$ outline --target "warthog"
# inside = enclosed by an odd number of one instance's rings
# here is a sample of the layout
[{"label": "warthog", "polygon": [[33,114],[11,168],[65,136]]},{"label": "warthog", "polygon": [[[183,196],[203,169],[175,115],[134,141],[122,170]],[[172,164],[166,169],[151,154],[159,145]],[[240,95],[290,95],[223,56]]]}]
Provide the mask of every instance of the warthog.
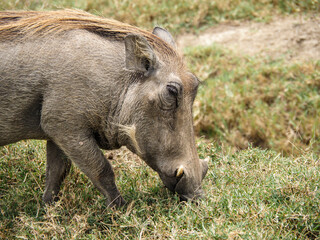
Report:
[{"label": "warthog", "polygon": [[47,203],[56,200],[60,185],[69,170],[71,161],[83,171],[106,198],[110,206],[120,206],[126,203],[116,187],[114,173],[110,164],[100,149],[110,150],[125,146],[140,157],[153,169],[157,172],[167,188],[179,194],[182,200],[195,199],[202,195],[201,182],[207,171],[207,162],[199,159],[196,148],[193,128],[192,105],[197,92],[199,81],[193,74],[188,71],[176,49],[174,41],[170,33],[158,26],[151,33],[123,23],[94,16],[82,11],[64,10],[49,12],[0,12],[0,145],[4,145],[24,139],[40,139],[47,140],[46,184],[43,199]]}]

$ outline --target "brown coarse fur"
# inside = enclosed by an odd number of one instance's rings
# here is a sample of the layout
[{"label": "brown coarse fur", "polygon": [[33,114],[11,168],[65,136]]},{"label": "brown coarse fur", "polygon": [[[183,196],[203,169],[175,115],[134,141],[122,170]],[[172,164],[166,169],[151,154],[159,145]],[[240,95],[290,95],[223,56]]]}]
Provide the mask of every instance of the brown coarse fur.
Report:
[{"label": "brown coarse fur", "polygon": [[50,11],[44,11],[40,12],[36,11],[6,11],[0,12],[0,41],[18,41],[22,39],[56,34],[70,30],[80,29],[88,31],[110,39],[123,40],[126,35],[131,34],[139,34],[145,37],[155,49],[159,51],[163,54],[173,55],[177,55],[176,51],[169,46],[169,45],[153,34],[138,28],[115,20],[99,17],[80,10],[74,10],[66,9],[68,10]]},{"label": "brown coarse fur", "polygon": [[110,150],[125,146],[138,155],[152,168],[157,171],[165,186],[180,195],[181,199],[193,199],[202,196],[201,182],[207,170],[207,163],[200,161],[197,154],[192,123],[192,104],[197,91],[198,79],[186,69],[180,56],[175,50],[175,43],[170,33],[164,29],[156,26],[151,33],[123,23],[94,16],[81,11],[64,10],[51,12],[0,12],[0,146],[26,139],[40,139],[47,140],[47,157],[46,182],[43,200],[48,203],[56,200],[61,184],[73,163],[83,171],[106,198],[109,206],[123,206],[125,202],[115,184],[115,176],[110,163],[104,156],[101,149]]}]

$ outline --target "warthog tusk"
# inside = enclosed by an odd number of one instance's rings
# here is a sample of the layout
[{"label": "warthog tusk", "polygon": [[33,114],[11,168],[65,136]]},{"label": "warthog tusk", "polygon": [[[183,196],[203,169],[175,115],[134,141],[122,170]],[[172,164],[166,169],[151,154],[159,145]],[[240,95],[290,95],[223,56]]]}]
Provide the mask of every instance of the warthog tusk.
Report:
[{"label": "warthog tusk", "polygon": [[182,164],[178,169],[176,175],[176,177],[181,177],[183,174],[184,172]]}]

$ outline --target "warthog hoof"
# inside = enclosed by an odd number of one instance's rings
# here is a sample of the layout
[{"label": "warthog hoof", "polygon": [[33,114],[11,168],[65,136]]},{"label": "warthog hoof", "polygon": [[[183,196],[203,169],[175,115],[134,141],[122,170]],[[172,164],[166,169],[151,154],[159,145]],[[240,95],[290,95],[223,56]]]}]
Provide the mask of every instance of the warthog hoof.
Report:
[{"label": "warthog hoof", "polygon": [[58,194],[53,193],[46,191],[43,196],[43,198],[42,198],[44,203],[46,204],[50,204],[49,205],[54,203],[58,201],[59,199]]},{"label": "warthog hoof", "polygon": [[113,200],[109,203],[108,202],[108,207],[113,208],[120,208],[126,205],[127,203],[120,194],[118,197]]}]

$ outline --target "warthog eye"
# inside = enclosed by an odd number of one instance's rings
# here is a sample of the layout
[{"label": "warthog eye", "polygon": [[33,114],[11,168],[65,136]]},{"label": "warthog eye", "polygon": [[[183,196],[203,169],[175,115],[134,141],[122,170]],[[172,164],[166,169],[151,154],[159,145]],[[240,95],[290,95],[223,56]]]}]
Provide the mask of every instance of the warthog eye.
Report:
[{"label": "warthog eye", "polygon": [[172,85],[167,85],[167,89],[170,94],[175,97],[177,97],[179,92],[176,86]]},{"label": "warthog eye", "polygon": [[176,109],[178,107],[180,98],[181,96],[182,88],[181,84],[174,82],[169,82],[163,90],[159,95],[160,99],[160,102],[159,107],[163,110],[167,111]]},{"label": "warthog eye", "polygon": [[179,96],[180,96],[182,91],[182,87],[179,83],[175,82],[171,82],[167,84],[166,89],[167,90],[166,97],[166,102],[171,105],[171,109],[173,108],[177,108],[179,104]]}]

